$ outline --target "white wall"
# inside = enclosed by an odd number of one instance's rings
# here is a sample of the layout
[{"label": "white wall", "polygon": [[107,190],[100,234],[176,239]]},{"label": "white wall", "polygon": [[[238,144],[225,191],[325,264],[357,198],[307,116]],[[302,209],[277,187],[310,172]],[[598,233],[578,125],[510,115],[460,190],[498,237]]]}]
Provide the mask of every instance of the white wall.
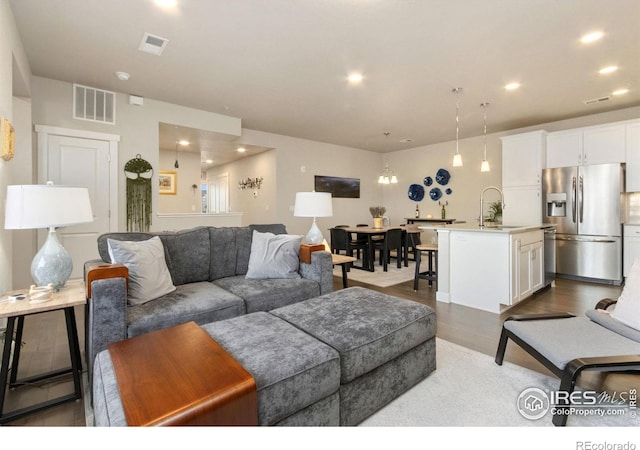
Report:
[{"label": "white wall", "polygon": [[[413,217],[416,203],[410,200],[407,195],[409,185],[413,183],[420,184],[427,174],[433,178],[438,168],[444,168],[450,172],[451,180],[447,186],[438,186],[443,190],[449,186],[453,191],[451,195],[443,195],[442,200],[448,200],[447,217],[474,223],[479,218],[480,210],[479,202],[482,189],[488,186],[502,187],[501,148],[500,137],[537,130],[556,131],[625,120],[640,117],[640,106],[606,113],[591,115],[498,133],[487,134],[487,157],[491,166],[491,171],[487,173],[480,172],[480,165],[483,158],[483,146],[484,140],[482,136],[460,140],[460,152],[463,158],[464,167],[452,168],[452,159],[455,152],[455,140],[391,153],[387,155],[390,167],[394,169],[399,179],[399,184],[395,186],[385,186],[383,203],[388,209],[387,213],[394,223],[399,223],[401,217]],[[440,208],[437,202],[432,201],[428,195],[429,188],[425,188],[425,198],[419,204],[421,216],[431,214],[435,217],[440,217]],[[496,193],[491,192],[486,195],[494,195],[498,198]],[[488,197],[486,201],[491,201],[494,197]]]},{"label": "white wall", "polygon": [[[30,155],[28,137],[30,128],[24,128],[31,123],[24,124],[24,117],[30,115],[30,105],[28,101],[15,99],[17,95],[28,97],[31,89],[30,82],[31,72],[16,26],[12,11],[7,0],[0,0],[0,28],[2,35],[0,42],[0,116],[5,117],[12,121],[16,132],[16,151],[18,155],[9,161],[0,160],[0,226],[0,272],[0,292],[5,292],[11,289],[25,286],[14,286],[13,278],[15,269],[12,264],[14,249],[14,236],[17,232],[4,229],[5,205],[7,186],[13,184],[28,182],[25,178],[30,176],[31,172],[21,164],[21,159],[30,159]],[[29,235],[35,236],[35,232],[19,232],[24,234],[20,237],[29,240]],[[20,86],[19,92],[15,91],[13,86]]]}]

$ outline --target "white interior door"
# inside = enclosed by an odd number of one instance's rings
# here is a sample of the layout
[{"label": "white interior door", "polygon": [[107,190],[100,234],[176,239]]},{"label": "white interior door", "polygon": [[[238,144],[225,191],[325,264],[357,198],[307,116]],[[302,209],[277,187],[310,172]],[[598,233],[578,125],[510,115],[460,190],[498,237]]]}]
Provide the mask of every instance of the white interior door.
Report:
[{"label": "white interior door", "polygon": [[[51,181],[57,185],[80,186],[88,188],[94,219],[91,223],[60,228],[58,234],[62,244],[71,255],[73,262],[73,270],[70,278],[82,278],[84,262],[99,257],[97,249],[97,238],[100,234],[115,230],[111,216],[111,210],[113,203],[112,192],[117,192],[117,186],[113,186],[113,165],[117,163],[117,158],[111,158],[112,144],[109,140],[60,135],[48,134],[44,136],[39,134],[39,184]],[[38,246],[43,245],[47,233],[41,230],[38,234]]]}]

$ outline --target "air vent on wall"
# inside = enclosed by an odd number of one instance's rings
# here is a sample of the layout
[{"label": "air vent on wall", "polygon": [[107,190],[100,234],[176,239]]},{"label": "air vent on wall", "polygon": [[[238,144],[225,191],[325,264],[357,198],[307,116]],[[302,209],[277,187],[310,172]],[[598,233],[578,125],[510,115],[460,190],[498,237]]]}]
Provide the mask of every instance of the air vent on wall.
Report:
[{"label": "air vent on wall", "polygon": [[115,117],[116,113],[115,108],[115,93],[110,91],[102,90],[77,84],[73,84],[73,118],[78,119],[102,123],[115,124]]},{"label": "air vent on wall", "polygon": [[168,44],[169,40],[158,36],[152,35],[148,33],[144,33],[139,49],[141,51],[157,55],[160,56]]},{"label": "air vent on wall", "polygon": [[585,100],[584,103],[586,105],[602,102],[608,101],[612,99],[611,98],[610,96],[606,96],[602,97],[588,100]]}]

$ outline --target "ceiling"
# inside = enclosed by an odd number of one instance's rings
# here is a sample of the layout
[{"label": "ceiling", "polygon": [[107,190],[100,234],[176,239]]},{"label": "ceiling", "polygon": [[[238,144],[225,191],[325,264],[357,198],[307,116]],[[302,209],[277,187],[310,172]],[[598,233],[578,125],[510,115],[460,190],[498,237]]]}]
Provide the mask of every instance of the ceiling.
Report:
[{"label": "ceiling", "polygon": [[[240,144],[236,142],[237,137],[229,135],[160,122],[159,127],[159,150],[200,153],[202,170],[226,164],[242,158],[255,155],[271,149],[268,147]],[[180,141],[187,141],[188,145],[184,146],[179,144]],[[245,149],[242,153],[237,150],[240,148]]]},{"label": "ceiling", "polygon": [[[456,96],[459,100],[460,138],[481,135],[483,128],[483,102],[488,102],[487,125],[489,133],[640,105],[640,0],[351,0],[178,0],[178,6],[170,11],[159,8],[150,0],[9,0],[34,75],[131,94],[241,118],[242,127],[380,152],[392,151],[456,139]],[[138,51],[144,32],[170,39],[161,57]],[[622,87],[630,91],[608,101],[587,105],[583,101],[605,96]],[[582,44],[579,37],[596,29],[606,33],[598,43]],[[352,71],[360,71],[365,79],[358,85],[350,85],[345,78]],[[600,75],[597,70],[608,65],[620,66],[613,74]],[[508,91],[503,87],[514,80],[522,84],[518,90]],[[131,74],[127,82],[115,78],[116,70]],[[458,97],[451,91],[456,87],[464,89]]]}]

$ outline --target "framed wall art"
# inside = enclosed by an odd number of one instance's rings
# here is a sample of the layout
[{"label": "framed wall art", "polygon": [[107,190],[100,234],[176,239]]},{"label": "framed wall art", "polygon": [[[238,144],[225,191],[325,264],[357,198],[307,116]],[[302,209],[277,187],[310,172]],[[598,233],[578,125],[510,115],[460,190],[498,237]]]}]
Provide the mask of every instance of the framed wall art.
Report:
[{"label": "framed wall art", "polygon": [[14,155],[15,149],[15,132],[13,127],[9,120],[3,117],[0,117],[0,155],[4,160],[8,161],[12,159]]},{"label": "framed wall art", "polygon": [[177,172],[173,171],[159,171],[159,193],[165,195],[177,195]]},{"label": "framed wall art", "polygon": [[315,175],[315,179],[314,188],[316,192],[328,192],[332,194],[332,197],[351,198],[360,198],[360,179],[356,178],[349,178],[326,176],[321,176]]}]

